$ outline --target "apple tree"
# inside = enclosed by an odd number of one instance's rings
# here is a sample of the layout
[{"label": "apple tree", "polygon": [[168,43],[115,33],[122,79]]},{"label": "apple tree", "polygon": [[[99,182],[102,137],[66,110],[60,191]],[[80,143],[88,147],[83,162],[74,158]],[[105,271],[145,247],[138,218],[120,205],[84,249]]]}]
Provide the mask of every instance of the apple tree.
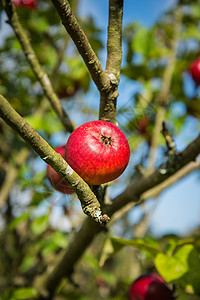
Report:
[{"label": "apple tree", "polygon": [[[108,12],[108,23],[106,41],[102,38],[107,26],[98,27],[93,17],[84,18],[79,9],[82,0],[40,0],[2,0],[1,6],[0,77],[0,276],[0,299],[50,299],[54,300],[71,299],[138,299],[129,292],[133,281],[143,274],[155,272],[162,290],[175,299],[200,299],[200,252],[199,227],[188,235],[169,234],[156,237],[149,226],[153,209],[159,202],[161,193],[193,172],[199,172],[200,137],[199,132],[200,102],[199,98],[200,68],[199,58],[200,54],[200,0],[179,0],[150,28],[133,21],[126,24],[123,15],[124,5],[132,1],[110,0],[108,6],[102,2]],[[111,154],[98,150],[95,155],[100,154],[100,158],[85,150],[85,143],[90,143],[92,150],[97,146],[88,136],[84,139],[85,131],[75,135],[78,126],[95,120],[125,134]],[[108,149],[115,139],[113,129],[109,136],[102,134],[101,139]],[[178,149],[176,139],[185,135],[183,150]],[[131,220],[138,206],[143,214],[139,220]],[[120,171],[116,171],[116,161],[126,160]],[[187,137],[186,128],[189,123],[193,123],[193,132]],[[141,283],[142,299],[148,300],[144,288]],[[125,146],[127,138],[130,149],[130,158],[128,166],[129,152]],[[76,165],[84,159],[81,172]],[[96,179],[99,169],[101,173],[102,182]],[[155,297],[160,297],[159,290],[154,289]],[[114,170],[117,176],[113,177],[108,174]],[[94,132],[95,126],[91,125],[90,130]],[[188,199],[192,206],[193,199]]]}]

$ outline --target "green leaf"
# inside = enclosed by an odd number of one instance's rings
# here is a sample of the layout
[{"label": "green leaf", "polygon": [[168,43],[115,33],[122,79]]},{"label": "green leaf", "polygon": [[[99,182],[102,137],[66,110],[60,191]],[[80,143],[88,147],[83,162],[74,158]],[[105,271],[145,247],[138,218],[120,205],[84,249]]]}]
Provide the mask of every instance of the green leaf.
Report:
[{"label": "green leaf", "polygon": [[31,226],[32,231],[37,235],[42,234],[47,228],[49,223],[48,220],[48,215],[44,215],[44,216],[37,217],[32,221]]},{"label": "green leaf", "polygon": [[39,116],[35,114],[35,115],[26,116],[25,119],[35,130],[37,130],[41,128],[42,128],[42,118]]},{"label": "green leaf", "polygon": [[127,246],[132,246],[144,251],[146,251],[149,253],[154,256],[155,255],[160,252],[160,250],[156,241],[152,239],[148,238],[142,239],[135,239],[127,240],[119,238],[118,238],[113,237],[109,238],[105,241],[104,245],[100,259],[99,264],[102,267],[107,259],[118,252],[122,247]]},{"label": "green leaf", "polygon": [[76,80],[79,80],[83,78],[86,78],[88,73],[87,74],[87,70],[85,66],[80,58],[81,57],[76,57],[68,59],[67,60],[68,67],[69,69],[69,73],[72,78]]},{"label": "green leaf", "polygon": [[146,57],[155,47],[155,40],[153,36],[153,32],[144,27],[139,27],[135,33],[132,43],[133,52],[134,51],[140,53]]},{"label": "green leaf", "polygon": [[36,130],[42,130],[49,134],[53,134],[63,129],[60,121],[58,119],[54,113],[50,112],[51,113],[45,114],[45,115],[42,119],[40,115],[30,115],[25,117],[26,121]]},{"label": "green leaf", "polygon": [[200,19],[200,8],[199,4],[193,4],[195,5],[191,5],[191,10],[192,16],[198,20]]},{"label": "green leaf", "polygon": [[150,254],[155,255],[159,253],[160,251],[158,244],[155,240],[147,237],[148,238],[140,239],[135,239],[127,240],[119,238],[116,238],[112,237],[111,239],[114,249],[120,248],[118,247],[121,245],[132,246],[138,248],[138,249],[150,252]]},{"label": "green leaf", "polygon": [[21,288],[17,290],[13,293],[12,298],[13,300],[17,299],[16,300],[26,299],[26,300],[31,297],[38,297],[38,293],[37,292],[34,288],[28,287],[26,288]]},{"label": "green leaf", "polygon": [[25,272],[31,268],[34,267],[34,266],[36,262],[36,257],[35,252],[33,256],[33,253],[28,253],[23,259],[23,260],[20,266],[20,272]]},{"label": "green leaf", "polygon": [[66,234],[61,233],[61,232],[58,231],[56,232],[52,235],[52,238],[56,246],[62,248],[66,248],[68,244],[67,237],[66,239]]},{"label": "green leaf", "polygon": [[39,16],[38,14],[36,15],[32,14],[32,18],[30,22],[31,28],[32,26],[32,29],[39,33],[42,33],[49,29],[49,24],[47,20],[44,16]]},{"label": "green leaf", "polygon": [[20,223],[27,220],[30,216],[30,212],[26,212],[24,213],[20,216],[16,218],[9,224],[9,228],[10,230],[14,230]]},{"label": "green leaf", "polygon": [[66,236],[66,235],[63,234],[59,232],[55,232],[51,237],[50,239],[46,241],[45,239],[42,252],[43,257],[44,256],[48,255],[47,254],[55,252],[57,249],[62,248],[64,248],[63,249],[67,247],[68,243]]},{"label": "green leaf", "polygon": [[35,245],[35,249],[36,247],[38,252],[39,250],[43,256],[45,256],[50,253],[52,253],[56,251],[60,248],[66,248],[68,244],[67,236],[66,233],[58,232],[60,231],[55,231],[54,233],[44,239],[39,240]]},{"label": "green leaf", "polygon": [[182,262],[173,257],[171,257],[162,253],[160,253],[156,256],[155,261],[155,265],[158,271],[167,282],[173,281],[174,280],[180,277],[188,270],[186,265]]},{"label": "green leaf", "polygon": [[187,244],[178,249],[173,256],[166,255],[162,253],[158,254],[155,259],[155,265],[158,271],[161,275],[167,282],[174,281],[179,284],[185,287],[191,286],[196,293],[200,293],[200,288],[199,284],[200,280],[200,275],[199,271],[200,267],[200,258],[198,253],[195,248],[193,244]]},{"label": "green leaf", "polygon": [[197,26],[191,24],[185,31],[183,31],[180,37],[183,39],[191,39],[193,38],[198,40],[200,39],[199,35],[199,31]]}]

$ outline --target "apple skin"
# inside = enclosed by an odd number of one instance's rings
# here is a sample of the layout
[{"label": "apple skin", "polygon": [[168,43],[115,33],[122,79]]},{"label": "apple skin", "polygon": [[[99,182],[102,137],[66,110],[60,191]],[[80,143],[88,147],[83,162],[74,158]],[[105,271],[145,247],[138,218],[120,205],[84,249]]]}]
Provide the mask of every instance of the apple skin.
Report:
[{"label": "apple skin", "polygon": [[[67,183],[62,180],[62,179],[53,168],[49,165],[47,165],[47,169],[46,171],[47,177],[53,188],[59,191],[64,194],[71,194],[75,192],[67,185]],[[55,149],[56,152],[59,153],[65,160],[65,145],[63,146],[61,146]]]},{"label": "apple skin", "polygon": [[148,274],[145,274],[136,279],[131,286],[129,292],[129,299],[132,300],[174,300],[175,298],[172,291],[168,288],[163,278],[160,276],[156,274],[152,273]]},{"label": "apple skin", "polygon": [[190,73],[193,79],[197,86],[199,86],[200,84],[200,58],[198,58],[191,64],[190,69]]},{"label": "apple skin", "polygon": [[116,126],[109,122],[98,120],[100,121],[94,121],[88,122],[75,129],[70,136],[66,145],[66,160],[73,170],[89,184],[92,185],[99,185],[113,180],[120,176],[124,171],[129,161],[130,154],[130,150],[128,142],[123,132]]}]

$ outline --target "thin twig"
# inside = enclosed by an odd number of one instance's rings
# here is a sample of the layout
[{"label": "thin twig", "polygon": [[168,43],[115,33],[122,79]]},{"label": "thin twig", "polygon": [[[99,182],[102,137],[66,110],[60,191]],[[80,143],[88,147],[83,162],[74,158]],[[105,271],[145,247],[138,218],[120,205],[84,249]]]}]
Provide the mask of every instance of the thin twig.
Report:
[{"label": "thin twig", "polygon": [[0,94],[0,117],[12,128],[27,142],[36,153],[58,173],[61,177],[77,194],[81,203],[84,213],[88,215],[93,218],[97,222],[103,224],[107,223],[109,219],[107,215],[102,215],[100,204],[94,194],[86,183],[77,173],[73,171],[67,163],[61,156],[61,155],[55,152],[51,147],[20,115],[15,111],[4,97]]},{"label": "thin twig", "polygon": [[3,5],[9,19],[9,23],[12,27],[20,43],[24,53],[35,75],[40,83],[44,93],[50,102],[53,108],[57,114],[67,131],[72,132],[74,127],[70,120],[68,116],[63,109],[59,100],[46,73],[43,70],[33,49],[24,29],[22,27],[15,9],[12,4],[11,1],[7,1],[3,0]]},{"label": "thin twig", "polygon": [[147,171],[147,174],[151,174],[155,168],[157,148],[163,120],[164,120],[166,109],[165,109],[170,91],[171,84],[174,70],[176,62],[176,58],[178,42],[181,29],[182,19],[182,10],[180,6],[179,5],[176,11],[175,9],[175,16],[174,33],[173,38],[171,44],[171,50],[168,64],[164,72],[163,77],[161,89],[161,91],[157,97],[155,101],[155,102],[159,104],[159,105],[156,117],[154,131],[152,137],[150,152],[149,157],[149,163]]},{"label": "thin twig", "polygon": [[163,120],[162,125],[162,131],[161,131],[165,139],[166,144],[168,149],[168,152],[171,152],[175,154],[177,153],[175,146],[175,142],[174,141],[171,137],[169,133],[168,129],[165,122]]}]

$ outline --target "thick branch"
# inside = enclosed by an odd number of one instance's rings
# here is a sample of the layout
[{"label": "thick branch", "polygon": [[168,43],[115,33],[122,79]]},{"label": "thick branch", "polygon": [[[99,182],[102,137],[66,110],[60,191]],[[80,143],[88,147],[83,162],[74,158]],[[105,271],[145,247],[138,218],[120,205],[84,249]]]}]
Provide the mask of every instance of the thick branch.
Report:
[{"label": "thick branch", "polygon": [[73,13],[69,3],[67,0],[51,0],[57,10],[64,26],[74,42],[87,67],[89,71],[94,82],[99,90],[100,91],[104,90],[110,87],[110,80],[103,70],[103,69],[85,34],[79,24]]},{"label": "thick branch", "polygon": [[106,120],[116,124],[116,102],[118,95],[118,88],[120,77],[120,73],[122,54],[122,27],[123,5],[123,0],[109,0],[109,22],[108,29],[107,52],[107,57],[106,72],[110,78],[112,86],[112,88],[105,93],[102,91],[101,95],[99,115],[99,119]]},{"label": "thick branch", "polygon": [[52,166],[61,177],[77,194],[81,203],[84,213],[90,216],[96,221],[102,223],[106,223],[107,219],[107,216],[102,216],[100,205],[97,199],[87,184],[75,173],[61,156],[60,154],[56,153],[46,141],[24,120],[10,105],[4,97],[0,94],[0,117],[22,137],[34,150],[45,162]]},{"label": "thick branch", "polygon": [[59,99],[55,93],[51,83],[46,73],[43,71],[35,53],[27,36],[19,21],[18,16],[15,10],[10,1],[4,1],[3,2],[5,10],[9,19],[9,23],[12,27],[20,43],[24,53],[35,75],[40,83],[44,93],[50,102],[53,108],[57,114],[67,131],[72,132],[74,128],[69,118],[63,109],[59,100]]},{"label": "thick branch", "polygon": [[48,268],[52,271],[46,273],[45,276],[38,277],[34,284],[36,288],[45,299],[49,299],[49,296],[54,294],[55,290],[59,283],[62,278],[67,276],[69,277],[73,272],[75,263],[78,261],[84,252],[91,243],[96,235],[100,232],[103,231],[103,227],[97,223],[91,222],[91,219],[87,218],[80,229],[76,234],[70,244],[70,247],[66,248],[68,249],[62,253],[57,264],[55,264],[54,268]]},{"label": "thick branch", "polygon": [[116,77],[116,78],[119,83],[120,77],[120,72],[122,55],[122,51],[121,47],[122,43],[122,27],[123,5],[123,0],[110,0],[109,3],[109,21],[108,30],[107,51],[107,58],[106,71],[108,74],[113,73]]}]

